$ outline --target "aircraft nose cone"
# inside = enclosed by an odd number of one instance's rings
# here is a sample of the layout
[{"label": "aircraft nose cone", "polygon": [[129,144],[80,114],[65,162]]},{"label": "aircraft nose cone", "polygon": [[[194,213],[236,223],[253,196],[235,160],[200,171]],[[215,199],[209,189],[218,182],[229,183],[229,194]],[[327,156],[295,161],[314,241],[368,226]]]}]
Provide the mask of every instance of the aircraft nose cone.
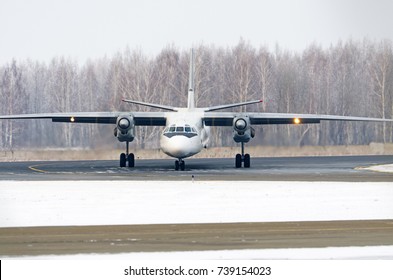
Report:
[{"label": "aircraft nose cone", "polygon": [[178,158],[182,158],[188,155],[188,151],[190,148],[190,142],[188,138],[183,136],[175,136],[170,139],[171,144],[170,145],[170,151],[173,156]]},{"label": "aircraft nose cone", "polygon": [[162,150],[168,155],[175,158],[185,158],[193,155],[199,152],[201,148],[200,141],[200,139],[198,143],[198,139],[197,137],[189,138],[185,136],[179,135],[177,135],[170,138],[165,138],[164,141],[161,146]]}]

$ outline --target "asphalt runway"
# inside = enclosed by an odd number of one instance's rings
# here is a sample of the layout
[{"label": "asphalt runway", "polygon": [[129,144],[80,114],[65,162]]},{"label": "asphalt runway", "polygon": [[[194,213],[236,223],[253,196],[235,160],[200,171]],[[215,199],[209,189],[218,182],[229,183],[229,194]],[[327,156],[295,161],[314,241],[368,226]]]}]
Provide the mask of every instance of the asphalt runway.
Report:
[{"label": "asphalt runway", "polygon": [[370,246],[393,245],[393,220],[379,220],[375,221],[340,221],[306,222],[256,223],[200,224],[154,225],[95,226],[63,227],[0,228],[0,255],[7,256],[33,255],[109,253],[149,252],[188,251],[242,249],[300,248],[336,247],[349,246]]},{"label": "asphalt runway", "polygon": [[[101,253],[207,250],[284,248],[309,248],[335,246],[368,246],[393,245],[393,220],[371,220],[365,221],[298,222],[260,223],[158,225],[141,225],[54,227],[0,228],[0,256],[42,255],[55,254]],[[120,168],[117,161],[4,162],[0,162],[0,180],[52,181],[77,180],[188,180],[194,175],[195,180],[238,180],[321,181],[384,182],[393,182],[393,173],[372,172],[360,168],[375,165],[393,163],[393,156],[344,156],[342,157],[301,157],[279,158],[253,158],[251,168],[235,169],[233,159],[187,159],[185,171],[174,171],[174,160],[137,160],[135,168]]]},{"label": "asphalt runway", "polygon": [[393,173],[384,173],[364,170],[360,168],[375,165],[393,163],[393,156],[367,156],[313,157],[252,158],[251,168],[243,168],[235,169],[234,164],[234,159],[186,159],[186,171],[174,171],[174,160],[136,160],[135,168],[118,168],[118,161],[67,161],[33,162],[0,162],[0,180],[103,180],[190,180],[193,175],[196,180],[229,180],[304,181],[327,181],[382,182],[393,182]]}]

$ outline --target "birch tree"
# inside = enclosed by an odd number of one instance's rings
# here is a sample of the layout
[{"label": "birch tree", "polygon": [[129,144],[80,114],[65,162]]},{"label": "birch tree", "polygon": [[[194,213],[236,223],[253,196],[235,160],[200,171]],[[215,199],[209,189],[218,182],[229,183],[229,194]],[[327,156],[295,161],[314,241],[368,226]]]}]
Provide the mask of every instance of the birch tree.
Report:
[{"label": "birch tree", "polygon": [[[22,69],[18,66],[16,61],[14,59],[12,63],[4,68],[2,78],[1,84],[2,108],[2,113],[8,115],[24,113],[24,111],[26,108],[26,92],[23,79],[22,73]],[[2,125],[3,145],[8,149],[13,150],[14,146],[14,137],[18,134],[26,127],[21,123],[13,125],[15,121],[9,120],[7,121],[3,121],[1,125]]]},{"label": "birch tree", "polygon": [[[393,61],[393,57],[392,46],[391,42],[387,41],[382,41],[377,47],[371,54],[372,55],[370,60],[369,69],[372,79],[373,89],[373,93],[377,100],[377,112],[379,112],[378,117],[384,118],[388,117],[392,117],[393,108],[392,97],[391,99],[393,88],[392,89]],[[382,139],[385,144],[387,140],[387,124],[383,122],[382,127]],[[392,139],[390,134],[390,140]]]}]

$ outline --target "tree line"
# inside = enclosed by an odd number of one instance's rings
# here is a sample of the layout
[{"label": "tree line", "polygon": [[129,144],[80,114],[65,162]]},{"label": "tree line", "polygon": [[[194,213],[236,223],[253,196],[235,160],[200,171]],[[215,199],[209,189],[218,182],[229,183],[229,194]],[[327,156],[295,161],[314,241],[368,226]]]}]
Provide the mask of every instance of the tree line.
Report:
[{"label": "tree line", "polygon": [[[256,48],[243,40],[233,47],[220,47],[201,45],[195,49],[196,57],[195,81],[196,103],[200,107],[258,99],[262,99],[264,103],[236,109],[242,111],[347,115],[383,118],[393,118],[393,55],[392,42],[388,40],[376,42],[365,39],[361,41],[348,40],[324,49],[314,43],[302,52],[294,52],[277,47],[273,50],[263,47]],[[112,56],[86,62],[81,64],[71,58],[57,57],[46,63],[32,60],[12,61],[0,66],[0,114],[92,111],[147,111],[156,109],[121,103],[122,98],[182,107],[186,106],[188,81],[189,51],[180,49],[175,46],[168,46],[155,56],[148,56],[139,49],[127,49]],[[122,147],[113,136],[113,125],[53,123],[48,120],[0,121],[0,149],[29,148],[55,148],[66,147],[99,148]],[[256,127],[256,136],[249,145],[332,145],[365,144],[372,142],[393,142],[393,123],[380,124],[364,122],[323,122],[318,125],[270,125]],[[161,127],[137,127],[135,144],[137,148],[157,148]],[[211,146],[235,146],[230,127],[212,128]]]}]

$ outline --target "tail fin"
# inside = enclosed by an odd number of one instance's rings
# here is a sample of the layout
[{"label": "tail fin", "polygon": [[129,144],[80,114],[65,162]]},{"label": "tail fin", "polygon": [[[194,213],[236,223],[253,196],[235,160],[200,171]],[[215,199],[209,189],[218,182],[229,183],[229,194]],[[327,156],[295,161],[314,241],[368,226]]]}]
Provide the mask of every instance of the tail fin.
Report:
[{"label": "tail fin", "polygon": [[190,60],[189,80],[188,95],[188,99],[187,108],[195,108],[194,89],[194,51],[195,50],[191,49]]}]

